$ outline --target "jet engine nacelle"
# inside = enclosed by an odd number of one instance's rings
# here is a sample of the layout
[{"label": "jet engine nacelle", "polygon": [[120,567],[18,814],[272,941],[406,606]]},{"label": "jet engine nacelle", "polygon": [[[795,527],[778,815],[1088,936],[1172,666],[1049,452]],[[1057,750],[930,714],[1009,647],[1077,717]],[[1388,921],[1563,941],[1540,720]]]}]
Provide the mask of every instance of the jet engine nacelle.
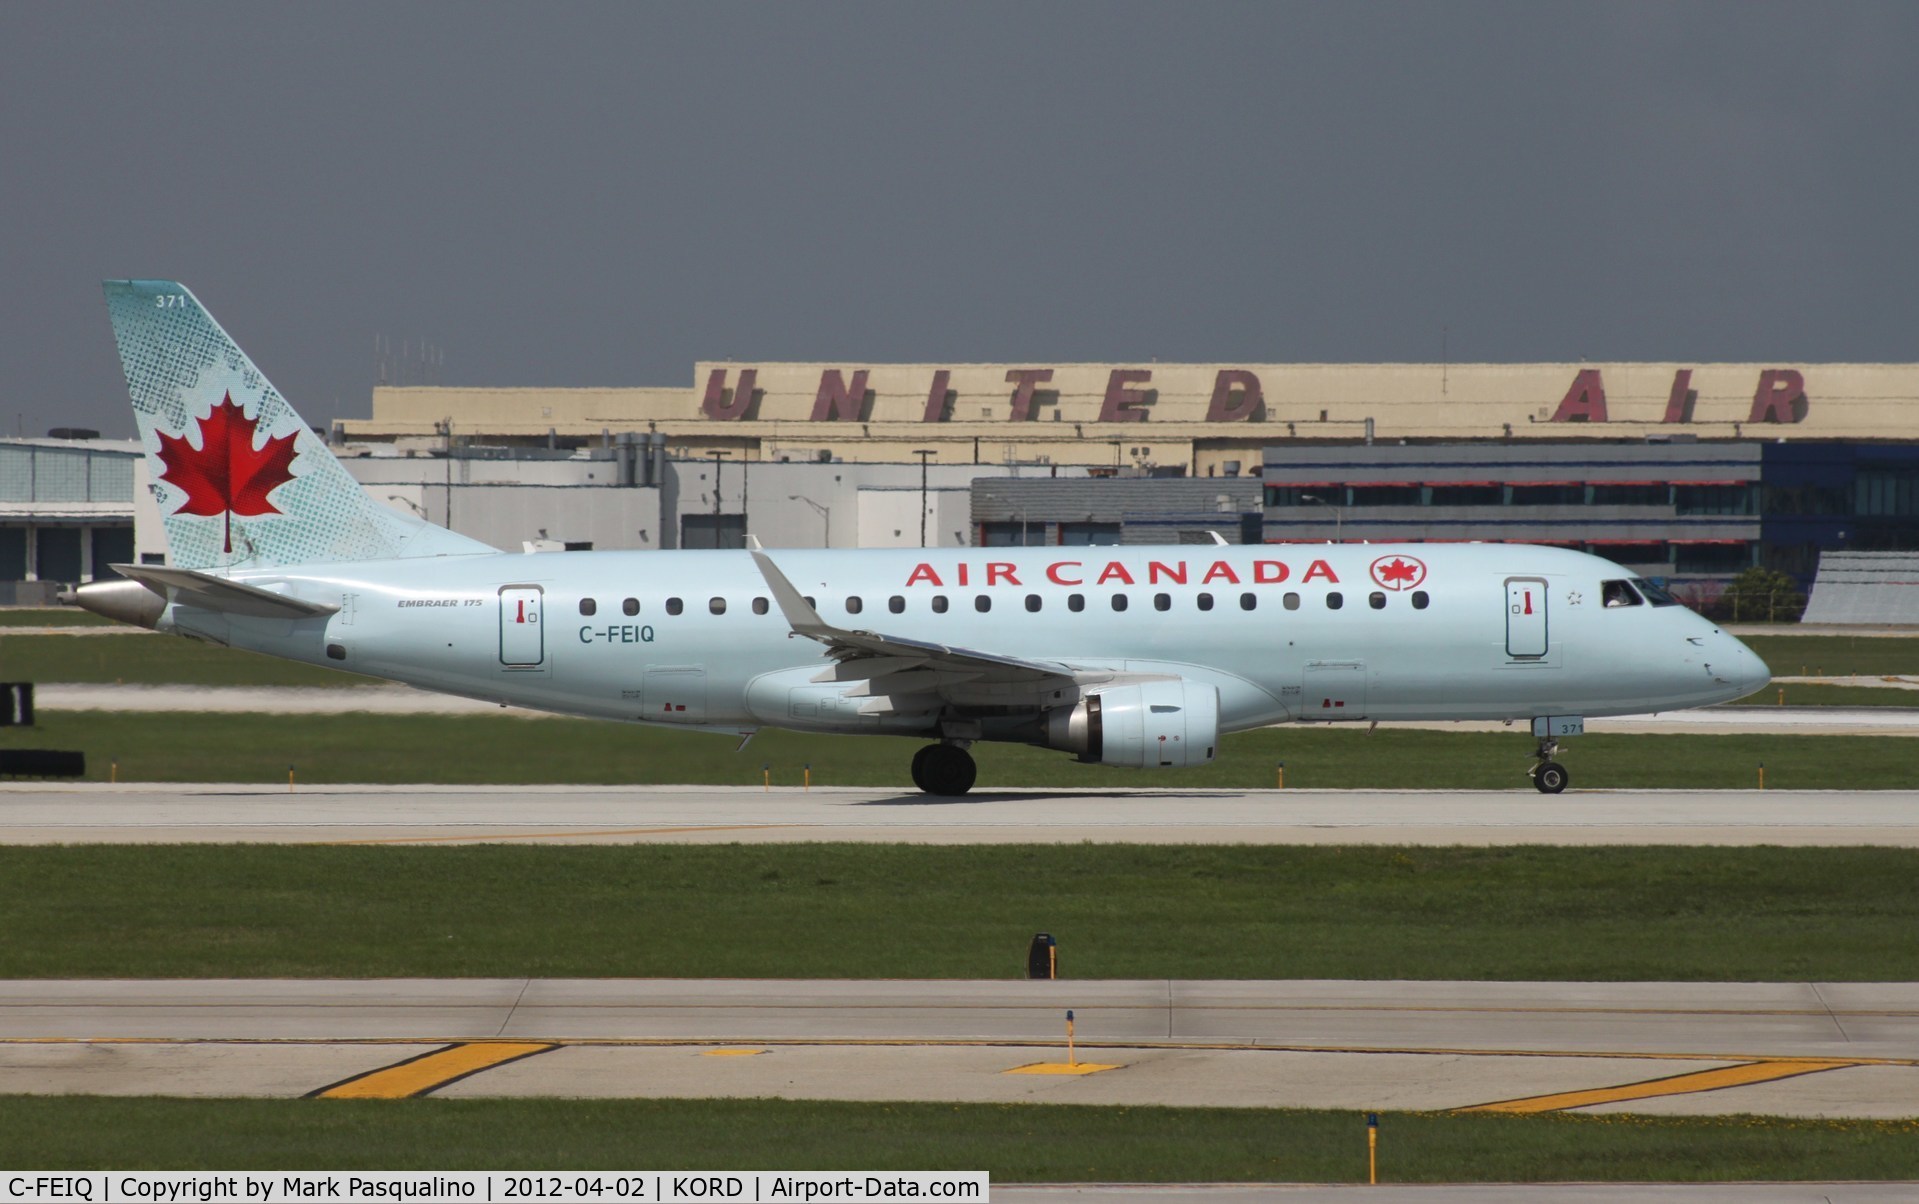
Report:
[{"label": "jet engine nacelle", "polygon": [[1218,744],[1219,693],[1217,687],[1181,679],[1099,689],[1071,707],[1061,707],[1046,713],[1047,746],[1077,753],[1082,762],[1137,767],[1189,767],[1213,762]]}]

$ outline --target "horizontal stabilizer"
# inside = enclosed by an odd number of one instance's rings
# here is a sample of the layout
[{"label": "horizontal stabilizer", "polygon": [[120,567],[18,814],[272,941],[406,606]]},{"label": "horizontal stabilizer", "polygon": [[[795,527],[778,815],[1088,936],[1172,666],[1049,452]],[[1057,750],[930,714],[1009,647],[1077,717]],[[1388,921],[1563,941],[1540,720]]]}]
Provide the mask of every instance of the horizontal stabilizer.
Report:
[{"label": "horizontal stabilizer", "polygon": [[337,604],[315,603],[189,569],[141,565],[113,565],[115,571],[180,604],[231,614],[253,617],[293,619],[335,614],[340,608]]}]

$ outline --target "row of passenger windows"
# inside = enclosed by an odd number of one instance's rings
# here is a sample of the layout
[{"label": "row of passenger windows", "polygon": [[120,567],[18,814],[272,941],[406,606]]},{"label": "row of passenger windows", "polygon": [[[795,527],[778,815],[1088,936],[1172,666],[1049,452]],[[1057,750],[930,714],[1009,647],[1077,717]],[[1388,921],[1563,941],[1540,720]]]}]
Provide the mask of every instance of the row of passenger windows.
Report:
[{"label": "row of passenger windows", "polygon": [[[1171,611],[1174,602],[1172,594],[1161,592],[1151,596],[1151,604],[1156,611]],[[1192,598],[1199,611],[1212,611],[1217,603],[1213,594],[1201,591]],[[1076,613],[1085,611],[1088,599],[1082,593],[1066,595],[1066,609]],[[1250,591],[1238,595],[1238,607],[1245,612],[1258,609],[1259,595]],[[847,615],[861,615],[865,606],[861,596],[847,596],[842,602]],[[1117,591],[1110,596],[1110,608],[1118,613],[1130,609],[1129,595]],[[1376,611],[1387,608],[1389,594],[1375,590],[1367,596],[1367,604]],[[935,594],[930,597],[930,609],[935,613],[947,613],[950,605],[947,595]],[[1410,599],[1413,609],[1426,610],[1431,599],[1425,590],[1411,592]],[[1280,601],[1286,610],[1299,610],[1303,600],[1298,592],[1286,592]],[[1024,596],[1025,611],[1037,613],[1043,609],[1044,597],[1031,593]],[[887,600],[887,609],[895,615],[906,612],[906,597],[894,594]],[[974,609],[981,613],[991,612],[994,598],[986,593],[974,596]],[[1344,594],[1333,590],[1323,596],[1327,609],[1343,609]],[[707,601],[710,614],[721,615],[727,612],[727,599],[715,596]],[[765,596],[751,599],[751,611],[758,616],[768,614],[771,606]],[[664,607],[668,616],[684,613],[684,600],[669,596]],[[597,612],[597,600],[583,597],[578,603],[581,616],[594,616]],[[637,616],[641,610],[638,598],[625,598],[620,607],[626,616]],[[807,597],[807,605],[816,606],[815,599]]]}]

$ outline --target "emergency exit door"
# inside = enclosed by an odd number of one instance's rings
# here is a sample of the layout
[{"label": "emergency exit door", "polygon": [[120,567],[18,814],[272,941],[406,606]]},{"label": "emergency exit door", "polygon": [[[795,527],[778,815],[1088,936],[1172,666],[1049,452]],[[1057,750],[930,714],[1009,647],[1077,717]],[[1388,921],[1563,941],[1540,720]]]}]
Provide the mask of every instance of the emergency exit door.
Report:
[{"label": "emergency exit door", "polygon": [[1506,582],[1506,649],[1510,658],[1535,659],[1546,656],[1548,649],[1547,589],[1545,580],[1540,578],[1509,578]]},{"label": "emergency exit door", "polygon": [[544,659],[543,618],[542,607],[543,591],[539,586],[505,586],[499,592],[500,660],[504,668],[533,669],[542,667]]}]

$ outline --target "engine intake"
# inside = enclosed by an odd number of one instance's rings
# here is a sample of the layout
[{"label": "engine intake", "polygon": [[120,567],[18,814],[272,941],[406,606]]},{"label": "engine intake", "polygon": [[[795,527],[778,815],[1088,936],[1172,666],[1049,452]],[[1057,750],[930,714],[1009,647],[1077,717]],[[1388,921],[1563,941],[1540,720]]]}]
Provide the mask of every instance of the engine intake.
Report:
[{"label": "engine intake", "polygon": [[1145,768],[1175,768],[1208,764],[1215,759],[1218,741],[1219,694],[1216,687],[1181,679],[1104,688],[1069,707],[1057,708],[1046,713],[1046,746],[1077,753],[1081,762]]}]

